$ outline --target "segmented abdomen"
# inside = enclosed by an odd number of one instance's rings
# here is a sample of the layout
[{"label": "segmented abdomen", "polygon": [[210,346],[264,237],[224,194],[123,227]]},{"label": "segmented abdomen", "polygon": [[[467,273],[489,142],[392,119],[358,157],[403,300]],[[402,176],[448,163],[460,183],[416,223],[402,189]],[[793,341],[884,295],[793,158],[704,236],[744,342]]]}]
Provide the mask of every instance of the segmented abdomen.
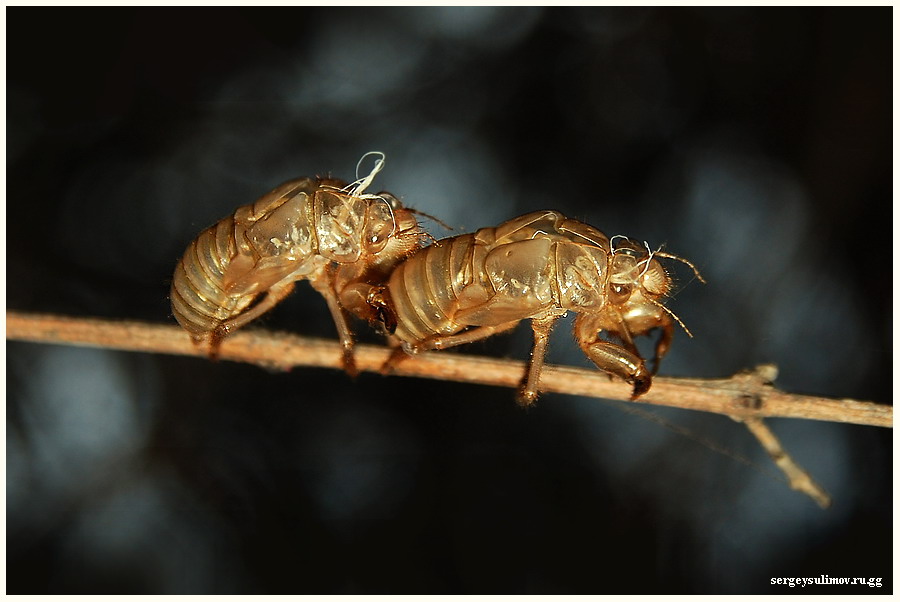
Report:
[{"label": "segmented abdomen", "polygon": [[223,277],[228,265],[237,252],[233,217],[229,216],[201,233],[189,246],[175,270],[170,293],[174,317],[192,337],[199,340],[214,330],[224,321],[241,313],[252,301],[255,295],[233,297],[226,294],[223,287]]},{"label": "segmented abdomen", "polygon": [[397,329],[395,334],[402,340],[410,342],[423,340],[428,337],[439,334],[453,334],[466,328],[451,318],[458,307],[458,294],[472,282],[475,271],[472,266],[474,245],[473,235],[463,235],[444,240],[418,251],[397,267],[391,275],[388,286],[397,316]]}]

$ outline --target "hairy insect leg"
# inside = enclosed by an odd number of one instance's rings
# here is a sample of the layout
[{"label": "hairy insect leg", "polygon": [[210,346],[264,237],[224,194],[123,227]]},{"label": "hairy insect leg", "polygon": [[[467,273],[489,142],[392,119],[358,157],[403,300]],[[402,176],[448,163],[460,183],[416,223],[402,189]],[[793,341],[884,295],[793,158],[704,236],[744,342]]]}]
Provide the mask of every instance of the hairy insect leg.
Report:
[{"label": "hairy insect leg", "polygon": [[526,374],[517,396],[517,400],[521,406],[531,406],[538,397],[539,382],[551,330],[558,316],[551,316],[546,318],[532,319],[531,323],[534,335],[534,343],[531,356]]},{"label": "hairy insect leg", "polygon": [[644,361],[636,352],[625,347],[634,347],[626,342],[625,346],[599,339],[597,324],[587,314],[579,314],[575,324],[576,337],[579,345],[585,354],[600,370],[621,378],[633,386],[632,401],[648,391],[652,382],[652,374],[647,368]]},{"label": "hairy insect leg", "polygon": [[337,294],[334,290],[333,275],[329,273],[327,277],[317,278],[311,278],[310,282],[314,289],[324,297],[335,324],[342,347],[342,363],[344,371],[354,379],[358,374],[354,356],[354,342],[353,335],[347,320],[347,314],[340,303]]},{"label": "hairy insect leg", "polygon": [[271,309],[291,293],[294,287],[294,283],[290,282],[285,284],[277,285],[270,288],[261,300],[242,313],[230,319],[221,322],[209,335],[207,352],[210,359],[217,359],[220,345],[226,336],[259,317]]}]

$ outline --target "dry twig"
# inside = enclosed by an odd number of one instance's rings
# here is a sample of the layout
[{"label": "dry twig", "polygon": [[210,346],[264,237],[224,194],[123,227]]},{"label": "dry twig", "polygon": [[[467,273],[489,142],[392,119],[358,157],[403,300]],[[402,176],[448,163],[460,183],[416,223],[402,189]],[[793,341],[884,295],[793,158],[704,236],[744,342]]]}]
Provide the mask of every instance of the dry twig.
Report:
[{"label": "dry twig", "polygon": [[831,503],[830,496],[811,477],[805,470],[801,467],[785,452],[776,436],[760,418],[747,418],[743,421],[752,434],[757,438],[772,460],[782,471],[788,479],[790,487],[807,495],[823,508],[829,507]]},{"label": "dry twig", "polygon": [[[652,389],[637,402],[718,413],[738,418],[792,417],[886,427],[892,427],[892,407],[869,402],[789,394],[770,385],[777,374],[773,366],[760,366],[757,370],[722,379],[654,378]],[[178,326],[24,313],[9,311],[7,315],[7,339],[26,341],[103,347],[125,350],[205,357],[204,351],[194,346]],[[229,336],[222,345],[219,358],[287,370],[299,366],[341,368],[341,347],[337,341],[314,339],[289,334],[247,329]],[[518,386],[524,372],[524,362],[471,356],[456,353],[434,352],[407,358],[398,364],[393,374],[408,376],[510,387]],[[611,380],[597,370],[547,365],[542,373],[541,391],[628,401],[632,388],[623,382]],[[378,372],[390,353],[386,347],[358,345],[355,352],[359,370]]]},{"label": "dry twig", "polygon": [[[805,492],[822,505],[827,505],[827,496],[783,450],[775,437],[760,420],[766,417],[793,417],[887,427],[892,427],[892,407],[863,401],[795,395],[780,391],[771,385],[778,373],[774,366],[767,365],[724,379],[655,378],[651,390],[638,402],[724,414],[746,424],[787,476],[792,487]],[[7,311],[7,339],[48,343],[94,346],[116,349],[206,357],[204,351],[195,347],[180,327],[133,322],[67,317]],[[297,366],[341,368],[341,345],[337,342],[258,330],[245,330],[229,336],[221,346],[219,358],[287,370]],[[509,387],[518,387],[525,369],[525,362],[436,352],[410,357],[396,365],[392,374]],[[541,376],[541,391],[628,401],[632,388],[623,382],[613,381],[597,370],[547,365]],[[379,372],[391,352],[387,347],[360,345],[354,351],[359,370]]]}]

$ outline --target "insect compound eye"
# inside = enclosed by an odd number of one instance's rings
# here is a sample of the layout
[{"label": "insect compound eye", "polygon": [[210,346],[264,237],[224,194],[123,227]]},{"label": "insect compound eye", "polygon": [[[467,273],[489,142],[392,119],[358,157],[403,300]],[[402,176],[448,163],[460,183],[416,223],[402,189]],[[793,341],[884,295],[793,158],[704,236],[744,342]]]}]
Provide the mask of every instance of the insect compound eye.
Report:
[{"label": "insect compound eye", "polygon": [[379,198],[371,201],[366,211],[365,227],[363,233],[363,243],[367,252],[371,254],[377,253],[384,249],[395,228],[393,213],[389,203]]},{"label": "insect compound eye", "polygon": [[608,298],[610,303],[619,304],[626,302],[630,297],[632,293],[632,285],[628,284],[624,284],[610,283],[608,290]]},{"label": "insect compound eye", "polygon": [[399,199],[390,193],[385,191],[378,193],[378,197],[382,199],[389,204],[390,208],[394,210],[401,209],[403,208],[402,204]]}]

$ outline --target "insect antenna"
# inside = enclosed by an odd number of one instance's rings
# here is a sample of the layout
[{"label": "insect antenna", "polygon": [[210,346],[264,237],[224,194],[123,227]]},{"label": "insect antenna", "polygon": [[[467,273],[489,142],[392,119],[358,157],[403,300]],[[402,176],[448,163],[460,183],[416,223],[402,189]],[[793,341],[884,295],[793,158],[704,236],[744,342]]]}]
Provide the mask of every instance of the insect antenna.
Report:
[{"label": "insect antenna", "polygon": [[455,229],[439,219],[429,214],[422,211],[411,208],[407,208],[408,211],[412,213],[429,219],[435,222],[444,228],[449,231],[454,231]]},{"label": "insect antenna", "polygon": [[679,324],[689,337],[693,338],[693,335],[690,331],[677,315],[671,310],[663,304],[650,297],[644,297],[646,300],[660,308],[668,314]]},{"label": "insect antenna", "polygon": [[663,252],[657,250],[654,254],[658,256],[676,260],[682,262],[693,270],[695,276],[701,283],[705,284],[707,283],[693,263],[681,257],[676,255]]}]

